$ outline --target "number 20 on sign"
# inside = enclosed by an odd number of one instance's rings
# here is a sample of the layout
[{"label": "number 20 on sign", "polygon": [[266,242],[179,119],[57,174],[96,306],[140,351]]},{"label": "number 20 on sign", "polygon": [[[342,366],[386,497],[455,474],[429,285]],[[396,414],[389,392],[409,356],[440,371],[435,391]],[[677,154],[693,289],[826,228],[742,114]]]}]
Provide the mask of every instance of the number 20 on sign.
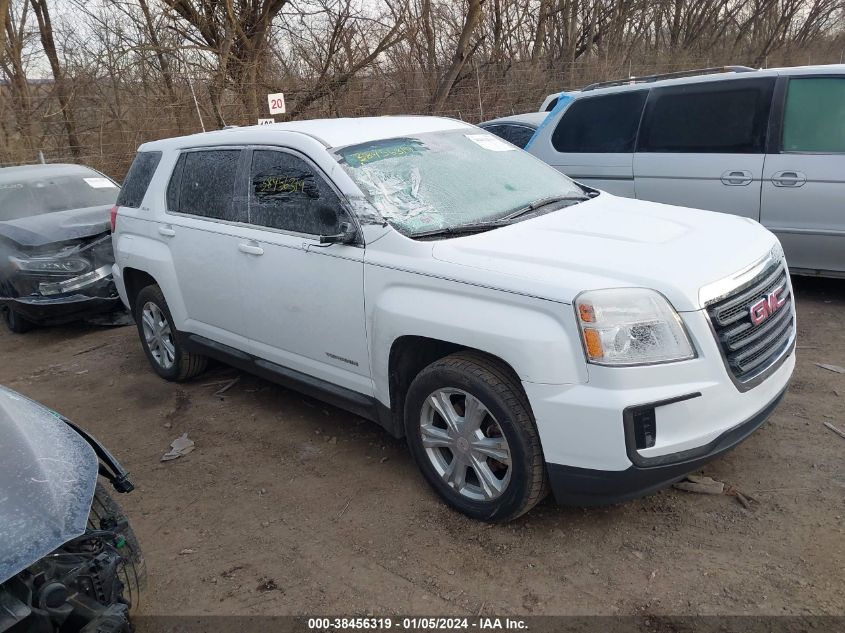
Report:
[{"label": "number 20 on sign", "polygon": [[284,93],[275,93],[273,94],[268,94],[268,101],[269,111],[271,115],[282,114],[286,112],[285,106]]}]

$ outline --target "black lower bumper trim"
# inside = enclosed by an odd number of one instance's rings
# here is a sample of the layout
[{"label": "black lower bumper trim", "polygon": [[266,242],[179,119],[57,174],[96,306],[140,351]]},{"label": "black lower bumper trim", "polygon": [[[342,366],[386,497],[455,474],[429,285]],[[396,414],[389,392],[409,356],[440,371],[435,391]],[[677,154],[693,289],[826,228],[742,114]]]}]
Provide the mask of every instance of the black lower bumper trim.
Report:
[{"label": "black lower bumper trim", "polygon": [[40,301],[27,299],[5,298],[0,298],[0,307],[13,310],[27,320],[40,325],[57,325],[83,319],[87,317],[111,311],[123,306],[119,297],[92,297],[73,295],[65,300],[59,299],[53,299]]},{"label": "black lower bumper trim", "polygon": [[706,453],[700,454],[697,450],[695,458],[686,458],[684,453],[677,454],[674,461],[651,467],[641,467],[633,465],[624,471],[603,471],[549,463],[547,470],[553,493],[557,502],[562,505],[578,505],[582,506],[611,504],[647,495],[682,479],[688,474],[697,470],[706,463],[727,452],[742,442],[761,426],[771,415],[786,393],[785,388],[780,394],[750,419],[724,433],[708,444]]}]

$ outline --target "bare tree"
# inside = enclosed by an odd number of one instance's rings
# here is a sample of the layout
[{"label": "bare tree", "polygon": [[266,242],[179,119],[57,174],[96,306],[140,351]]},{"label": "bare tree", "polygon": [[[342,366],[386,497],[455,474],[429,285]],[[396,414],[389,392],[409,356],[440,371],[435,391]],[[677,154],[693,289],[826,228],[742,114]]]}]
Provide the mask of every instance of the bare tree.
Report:
[{"label": "bare tree", "polygon": [[61,110],[68,141],[69,149],[73,157],[78,159],[81,153],[81,147],[79,142],[74,114],[71,108],[68,86],[65,80],[55,42],[52,23],[47,0],[29,0],[37,19],[42,47],[49,62],[55,83],[57,96]]}]

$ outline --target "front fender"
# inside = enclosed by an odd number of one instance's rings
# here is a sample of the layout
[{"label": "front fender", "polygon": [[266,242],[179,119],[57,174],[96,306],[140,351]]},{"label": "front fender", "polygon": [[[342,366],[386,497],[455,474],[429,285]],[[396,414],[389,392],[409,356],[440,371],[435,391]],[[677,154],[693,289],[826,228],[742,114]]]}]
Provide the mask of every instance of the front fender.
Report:
[{"label": "front fender", "polygon": [[379,400],[389,405],[389,355],[394,341],[403,336],[420,336],[479,350],[499,358],[511,366],[522,381],[556,384],[582,383],[587,381],[586,369],[580,344],[575,336],[577,329],[570,305],[442,280],[415,276],[414,285],[395,283],[382,288],[373,302],[369,303],[368,318],[373,376]]}]

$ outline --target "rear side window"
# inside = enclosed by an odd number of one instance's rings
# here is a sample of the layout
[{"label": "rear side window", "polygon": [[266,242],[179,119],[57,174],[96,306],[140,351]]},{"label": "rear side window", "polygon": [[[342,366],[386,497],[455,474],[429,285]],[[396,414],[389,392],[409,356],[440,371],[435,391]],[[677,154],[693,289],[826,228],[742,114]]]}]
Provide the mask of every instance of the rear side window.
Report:
[{"label": "rear side window", "polygon": [[508,129],[505,135],[505,138],[514,145],[520,148],[524,149],[528,142],[534,134],[535,130],[523,125],[512,125],[506,126]]},{"label": "rear side window", "polygon": [[783,151],[790,152],[845,153],[845,78],[802,78],[790,80],[787,94],[783,127]]},{"label": "rear side window", "polygon": [[311,235],[330,235],[339,233],[340,218],[343,213],[339,199],[325,180],[305,160],[286,152],[267,150],[254,150],[250,175],[249,220],[251,224]]},{"label": "rear side window", "polygon": [[619,93],[579,99],[575,100],[564,113],[553,133],[552,140],[553,147],[559,152],[572,153],[633,153],[642,112],[648,92],[643,90]]},{"label": "rear side window", "polygon": [[138,152],[127,174],[115,204],[122,207],[139,208],[141,204],[161,158],[162,152]]},{"label": "rear side window", "polygon": [[646,110],[637,151],[677,153],[762,153],[764,150],[774,79],[725,81],[700,84],[692,84],[653,90]]},{"label": "rear side window", "polygon": [[[235,203],[235,186],[241,153],[241,149],[227,149],[223,150],[207,150],[187,152],[182,156],[177,164],[178,173],[174,173],[168,191],[168,206],[172,211],[219,220],[242,222],[246,220],[242,205]],[[179,175],[179,188],[178,201],[171,188]],[[176,208],[170,208],[173,203]]]}]

